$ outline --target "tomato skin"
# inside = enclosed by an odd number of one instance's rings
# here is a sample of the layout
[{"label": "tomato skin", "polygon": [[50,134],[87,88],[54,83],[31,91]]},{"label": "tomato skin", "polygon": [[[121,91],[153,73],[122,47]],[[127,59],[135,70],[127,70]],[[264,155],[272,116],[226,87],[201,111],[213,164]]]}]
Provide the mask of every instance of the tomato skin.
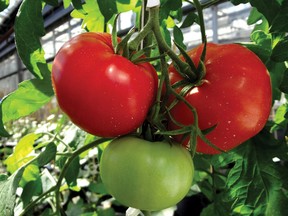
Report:
[{"label": "tomato skin", "polygon": [[151,142],[130,136],[115,139],[109,144],[104,151],[100,161],[100,174],[103,182],[108,192],[115,197],[118,201],[124,205],[142,210],[153,211],[160,210],[177,204],[181,199],[185,197],[191,186],[194,173],[194,166],[189,152],[179,144],[175,143],[171,144],[164,142]]},{"label": "tomato skin", "polygon": [[53,86],[59,106],[69,117],[73,123],[89,133],[97,136],[106,137],[113,137],[126,134],[131,132],[138,128],[144,121],[149,110],[155,99],[157,91],[158,79],[156,71],[150,63],[133,64],[131,61],[119,55],[115,54],[112,46],[111,35],[106,33],[90,33],[80,34],[64,44],[55,57],[52,69],[52,80]]},{"label": "tomato skin", "polygon": [[[206,136],[211,142],[223,150],[227,152],[257,134],[265,125],[270,113],[272,97],[271,83],[269,74],[265,66],[255,54],[246,48],[236,44],[224,44],[220,45],[208,43],[207,48],[207,52],[205,61],[206,73],[203,84],[190,90],[185,99],[197,110],[199,122],[199,128],[202,130],[210,128],[216,124],[216,128]],[[191,125],[194,121],[193,115],[183,102],[180,102],[171,110],[171,114],[175,120],[186,125]],[[202,153],[211,154],[216,154],[220,152],[204,143],[198,136],[197,145],[197,151]],[[187,53],[197,66],[204,46],[201,45]],[[169,68],[170,73],[169,75],[171,84],[183,79],[172,65]],[[178,128],[171,120],[168,127],[172,130]],[[181,140],[181,136],[175,136],[176,141]],[[188,145],[188,138],[182,144]]]}]

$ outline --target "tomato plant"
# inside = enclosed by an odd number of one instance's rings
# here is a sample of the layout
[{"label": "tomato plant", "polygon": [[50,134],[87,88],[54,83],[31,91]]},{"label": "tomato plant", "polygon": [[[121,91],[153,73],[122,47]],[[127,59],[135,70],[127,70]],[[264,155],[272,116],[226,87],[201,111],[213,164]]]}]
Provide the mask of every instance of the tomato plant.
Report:
[{"label": "tomato plant", "polygon": [[[207,43],[206,56],[204,63],[206,70],[206,74],[199,85],[193,88],[185,94],[185,98],[197,111],[200,130],[205,130],[215,126],[215,128],[210,132],[206,136],[211,142],[222,150],[227,151],[239,145],[250,138],[256,135],[265,125],[270,113],[272,100],[272,92],[270,76],[265,66],[255,54],[246,48],[236,44],[225,44],[220,45]],[[173,119],[182,124],[187,125],[191,125],[194,121],[193,113],[189,109],[183,102],[179,102],[170,111]],[[198,137],[197,144],[197,152],[212,154],[219,153],[219,151],[210,146]],[[197,67],[203,49],[203,45],[187,52]],[[172,64],[169,74],[171,85],[183,79]],[[168,126],[172,129],[180,128],[171,119]],[[184,145],[188,145],[188,138],[183,141]],[[177,136],[176,140],[180,141],[183,136]]]},{"label": "tomato plant", "polygon": [[62,110],[68,115],[72,122],[84,130],[94,135],[105,137],[113,137],[130,133],[137,129],[144,121],[150,108],[154,101],[157,92],[158,78],[155,69],[148,63],[135,64],[120,55],[115,54],[112,42],[111,35],[106,33],[90,33],[81,34],[73,38],[64,44],[55,57],[52,70],[52,81],[58,103]]},{"label": "tomato plant", "polygon": [[189,153],[184,147],[176,143],[170,144],[166,142],[151,142],[135,137],[128,136],[113,140],[105,149],[100,162],[100,171],[103,183],[108,191],[121,203],[125,205],[143,210],[155,211],[170,207],[178,203],[188,192],[191,185],[194,172],[193,162]]}]

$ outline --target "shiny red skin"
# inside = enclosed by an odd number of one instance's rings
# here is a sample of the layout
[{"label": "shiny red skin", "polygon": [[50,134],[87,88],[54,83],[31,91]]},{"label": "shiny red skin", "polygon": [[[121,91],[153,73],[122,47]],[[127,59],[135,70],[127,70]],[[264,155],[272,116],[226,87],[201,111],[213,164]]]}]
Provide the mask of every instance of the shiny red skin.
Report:
[{"label": "shiny red skin", "polygon": [[150,108],[154,101],[157,91],[158,79],[156,71],[150,63],[133,64],[132,62],[122,56],[115,53],[112,44],[111,35],[106,33],[94,33],[90,32],[81,34],[73,38],[64,44],[55,57],[52,69],[52,80],[53,86],[59,106],[68,116],[72,122],[87,132],[100,137],[114,137],[130,133],[137,129],[144,121]]},{"label": "shiny red skin", "polygon": [[[265,125],[270,113],[272,97],[270,76],[265,66],[255,54],[246,48],[236,44],[226,44],[221,45],[208,43],[206,58],[204,62],[206,69],[206,73],[203,84],[190,90],[185,99],[197,110],[199,121],[199,128],[202,130],[210,128],[216,124],[216,128],[206,136],[213,144],[225,151],[232,149],[257,134]],[[191,125],[194,121],[192,113],[183,102],[179,102],[171,111],[171,115],[179,122],[186,125]],[[220,152],[209,146],[198,137],[197,144],[197,152],[208,154],[216,154]],[[189,55],[196,65],[198,65],[203,46],[201,45],[188,52]],[[169,77],[172,84],[182,79],[172,64],[169,68]],[[168,127],[172,130],[179,129],[171,120]],[[182,143],[188,147],[188,138]],[[176,140],[181,140],[181,135],[175,137]]]}]

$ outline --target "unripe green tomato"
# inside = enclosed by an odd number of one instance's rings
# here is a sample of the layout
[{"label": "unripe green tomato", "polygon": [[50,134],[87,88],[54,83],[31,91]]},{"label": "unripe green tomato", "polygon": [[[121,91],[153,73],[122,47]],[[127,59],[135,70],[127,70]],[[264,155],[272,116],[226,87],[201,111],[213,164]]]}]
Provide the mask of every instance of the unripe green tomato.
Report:
[{"label": "unripe green tomato", "polygon": [[136,137],[126,136],[114,140],[108,145],[104,151],[100,161],[100,172],[102,180],[108,192],[124,205],[142,210],[155,211],[167,208],[175,205],[185,197],[191,186],[194,173],[194,168],[192,159],[188,151],[179,144],[174,143],[170,144],[166,142],[150,142]]}]

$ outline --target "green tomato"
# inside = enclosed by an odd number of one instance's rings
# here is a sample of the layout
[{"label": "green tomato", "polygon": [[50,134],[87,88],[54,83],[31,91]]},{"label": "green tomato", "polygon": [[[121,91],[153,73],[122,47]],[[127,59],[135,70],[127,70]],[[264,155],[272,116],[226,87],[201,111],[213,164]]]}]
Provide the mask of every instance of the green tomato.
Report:
[{"label": "green tomato", "polygon": [[191,186],[194,173],[194,168],[192,159],[188,151],[179,144],[176,143],[170,144],[166,142],[151,142],[138,138],[130,136],[126,136],[114,140],[108,145],[104,151],[100,161],[100,172],[102,180],[108,192],[124,205],[142,210],[155,211],[167,208],[175,205],[185,197]]}]

